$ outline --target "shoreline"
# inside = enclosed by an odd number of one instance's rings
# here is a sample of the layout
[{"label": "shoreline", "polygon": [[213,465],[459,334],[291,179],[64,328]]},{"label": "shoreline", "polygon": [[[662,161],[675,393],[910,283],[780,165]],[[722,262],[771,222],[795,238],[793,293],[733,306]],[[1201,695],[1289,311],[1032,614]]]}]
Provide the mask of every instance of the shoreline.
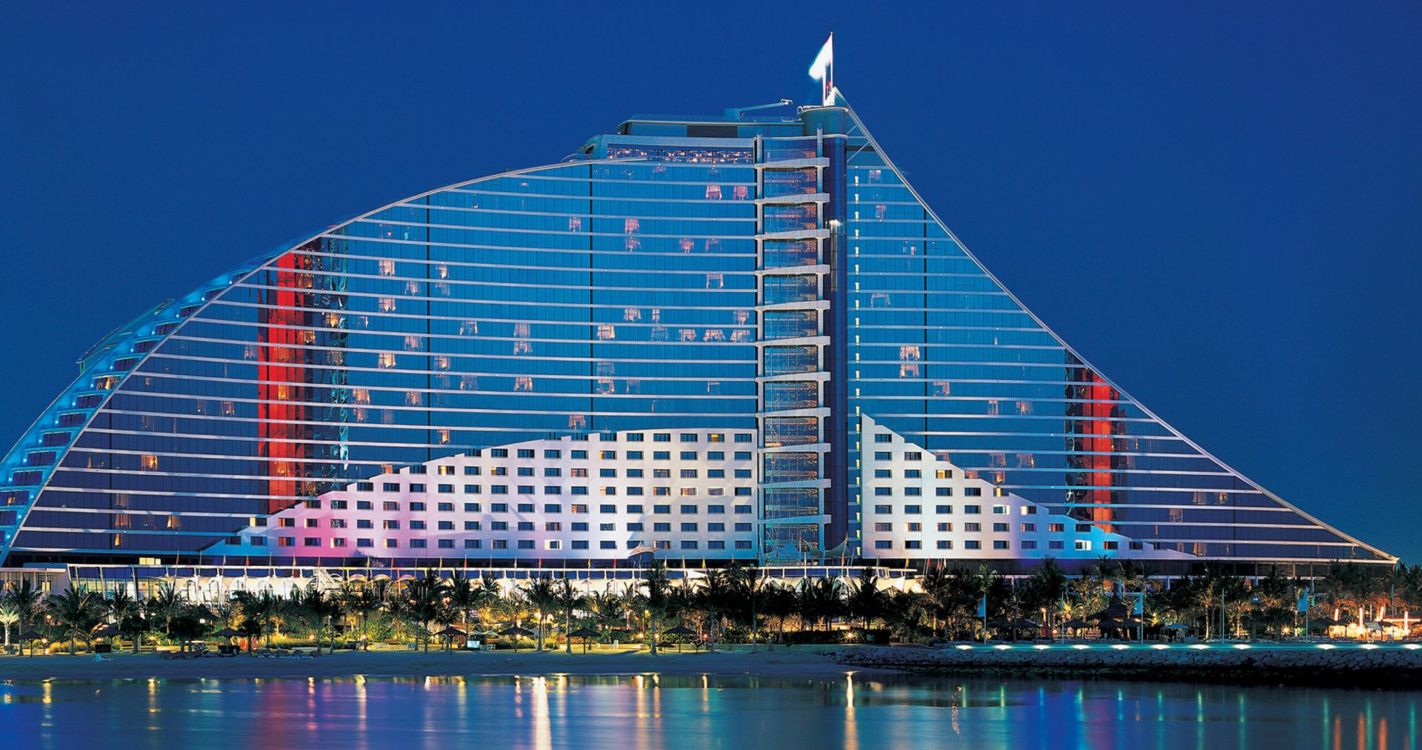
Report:
[{"label": "shoreline", "polygon": [[1110,645],[1045,648],[1024,643],[1013,647],[959,644],[945,648],[805,646],[792,650],[735,648],[719,651],[650,653],[631,649],[603,649],[588,653],[555,651],[493,652],[380,650],[364,652],[345,651],[308,658],[259,658],[245,654],[229,658],[165,659],[153,652],[112,654],[102,663],[88,655],[0,656],[0,682],[240,679],[312,679],[535,676],[540,675],[605,676],[657,673],[672,676],[713,675],[776,679],[842,679],[848,672],[863,676],[941,675],[1067,680],[1114,680],[1415,690],[1422,689],[1422,650],[1278,648],[1272,647],[1193,649],[1114,648]]},{"label": "shoreline", "polygon": [[152,652],[110,654],[110,661],[98,662],[88,655],[0,656],[0,681],[167,679],[323,679],[361,676],[371,678],[564,674],[584,676],[653,673],[668,675],[711,675],[818,679],[842,677],[849,671],[891,674],[897,670],[842,666],[836,659],[842,648],[806,646],[799,650],[728,650],[709,652],[666,652],[655,655],[630,649],[568,654],[562,651],[524,652],[399,651],[341,652],[309,658],[258,658],[244,654],[228,658],[164,659]]},{"label": "shoreline", "polygon": [[836,660],[846,666],[935,675],[965,675],[1047,679],[1096,679],[1115,680],[1411,690],[1422,690],[1422,650],[1394,649],[1284,647],[1222,644],[1201,648],[1179,646],[1165,649],[1148,647],[1118,648],[1118,644],[1048,647],[1020,644],[1010,647],[960,644],[942,649],[869,647],[842,651]]}]

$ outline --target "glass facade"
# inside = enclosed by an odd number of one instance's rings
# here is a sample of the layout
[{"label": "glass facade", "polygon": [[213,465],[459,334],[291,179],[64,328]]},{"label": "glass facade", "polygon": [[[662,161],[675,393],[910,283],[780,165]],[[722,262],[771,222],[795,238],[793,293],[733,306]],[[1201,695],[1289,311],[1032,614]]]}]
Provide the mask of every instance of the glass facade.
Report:
[{"label": "glass facade", "polygon": [[[807,107],[783,118],[636,118],[590,141],[573,161],[469,181],[399,201],[270,253],[120,327],[83,356],[80,373],[0,464],[0,552],[6,564],[52,560],[196,559],[217,554],[267,519],[401,471],[521,443],[600,435],[653,435],[734,434],[755,473],[754,534],[739,521],[736,555],[750,538],[761,559],[869,559],[904,556],[864,542],[867,507],[917,505],[895,484],[885,497],[870,497],[864,469],[877,454],[863,432],[866,418],[974,480],[1112,537],[1194,559],[1257,561],[1391,560],[1388,556],[1309,517],[1225,466],[1160,420],[1084,361],[996,281],[919,198],[847,106]],[[559,558],[584,540],[560,536],[556,549],[541,540],[525,557]],[[447,552],[405,552],[411,558],[464,556],[467,541],[449,534]],[[653,546],[657,555],[697,558],[714,539],[703,535],[686,551]],[[678,494],[677,483],[652,483],[644,491]],[[686,478],[668,449],[668,479]],[[942,559],[970,557],[959,545]]]}]

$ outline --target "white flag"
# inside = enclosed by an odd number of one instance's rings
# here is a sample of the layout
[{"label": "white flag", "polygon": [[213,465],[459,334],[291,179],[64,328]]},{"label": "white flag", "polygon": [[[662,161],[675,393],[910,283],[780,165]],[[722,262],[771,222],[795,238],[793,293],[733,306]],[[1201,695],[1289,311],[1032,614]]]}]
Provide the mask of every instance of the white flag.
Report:
[{"label": "white flag", "polygon": [[822,105],[827,106],[834,105],[833,58],[833,51],[832,47],[833,37],[832,32],[820,50],[809,70],[809,76],[821,83],[822,97]]}]

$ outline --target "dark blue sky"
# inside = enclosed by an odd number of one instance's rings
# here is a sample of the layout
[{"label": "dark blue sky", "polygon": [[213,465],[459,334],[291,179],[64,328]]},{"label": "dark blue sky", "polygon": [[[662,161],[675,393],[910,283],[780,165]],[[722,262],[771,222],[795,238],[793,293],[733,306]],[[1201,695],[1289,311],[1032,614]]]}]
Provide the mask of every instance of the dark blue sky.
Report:
[{"label": "dark blue sky", "polygon": [[878,139],[966,244],[1036,312],[1127,390],[1221,458],[1303,508],[1395,554],[1422,562],[1422,508],[1413,461],[1422,458],[1422,293],[1422,6],[1416,3],[1148,4],[936,5],[921,12],[883,3],[716,3],[674,12],[675,3],[485,4],[398,10],[391,4],[275,4],[233,16],[224,4],[13,3],[0,26],[0,225],[9,353],[0,390],[0,443],[7,447],[76,372],[74,359],[113,326],[265,249],[406,195],[500,170],[553,162],[634,112],[709,112],[814,92],[805,70],[828,30],[836,30],[836,81]]}]

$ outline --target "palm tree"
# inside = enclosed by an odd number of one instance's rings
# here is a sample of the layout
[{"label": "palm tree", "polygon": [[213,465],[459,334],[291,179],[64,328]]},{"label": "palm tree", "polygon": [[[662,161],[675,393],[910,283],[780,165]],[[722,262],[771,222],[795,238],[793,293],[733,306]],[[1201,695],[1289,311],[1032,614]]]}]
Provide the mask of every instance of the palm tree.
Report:
[{"label": "palm tree", "polygon": [[842,589],[839,580],[827,577],[816,579],[804,578],[798,590],[799,612],[802,625],[828,626],[828,622],[843,611]]},{"label": "palm tree", "polygon": [[571,654],[572,650],[571,638],[567,635],[572,632],[572,616],[574,610],[586,606],[587,598],[578,591],[569,579],[563,578],[555,594],[558,608],[563,612],[565,647],[566,653]]},{"label": "palm tree", "polygon": [[1065,595],[1068,587],[1068,580],[1066,574],[1053,558],[1047,558],[1030,573],[1023,586],[1022,597],[1023,606],[1030,611],[1047,611],[1046,622],[1042,623],[1050,631],[1053,626],[1053,617]]},{"label": "palm tree", "polygon": [[626,602],[622,596],[612,591],[601,592],[588,595],[586,607],[592,612],[597,628],[604,630],[611,630],[625,624]]},{"label": "palm tree", "polygon": [[3,626],[4,632],[4,647],[7,652],[10,645],[10,634],[11,628],[19,622],[20,616],[18,608],[11,602],[7,599],[0,602],[0,626]]},{"label": "palm tree", "polygon": [[469,630],[468,624],[471,611],[477,608],[478,600],[478,588],[468,576],[457,575],[448,582],[446,593],[450,610],[458,615],[461,630],[468,634]]},{"label": "palm tree", "polygon": [[708,632],[707,636],[709,641],[713,642],[717,640],[715,636],[722,619],[730,615],[740,602],[731,573],[725,569],[717,569],[709,572],[700,585],[689,598],[687,609],[695,609],[703,613]]},{"label": "palm tree", "polygon": [[417,625],[417,633],[423,645],[424,651],[428,652],[430,636],[430,624],[438,619],[446,608],[444,593],[444,582],[432,571],[427,571],[423,577],[409,581],[405,587],[405,613],[408,619]]},{"label": "palm tree", "polygon": [[363,648],[368,648],[369,644],[367,639],[369,622],[371,615],[377,613],[381,608],[385,598],[380,586],[365,584],[350,588],[342,593],[342,608],[350,616],[354,616],[360,637],[358,643]]},{"label": "palm tree", "polygon": [[657,655],[662,619],[670,612],[672,601],[670,594],[671,585],[664,561],[656,560],[644,571],[639,587],[644,589],[639,599],[647,619],[647,627],[650,632],[651,654]]},{"label": "palm tree", "polygon": [[866,631],[870,628],[871,622],[884,614],[887,598],[884,592],[880,590],[878,576],[869,568],[864,568],[858,579],[850,584],[845,603],[848,613],[861,619],[862,629]]},{"label": "palm tree", "polygon": [[61,594],[49,597],[46,602],[51,615],[60,627],[61,633],[69,642],[70,655],[76,654],[75,637],[84,639],[88,645],[92,643],[92,630],[102,622],[103,605],[95,594],[72,587]]},{"label": "palm tree", "polygon": [[750,627],[752,648],[758,641],[759,613],[764,585],[764,580],[756,562],[738,562],[732,564],[728,571],[734,592],[734,600],[748,605],[748,621]]},{"label": "palm tree", "polygon": [[243,591],[236,592],[235,598],[243,619],[239,623],[237,628],[248,640],[248,649],[250,653],[254,641],[259,638],[264,638],[269,646],[273,628],[283,606],[282,600],[269,590],[264,590],[258,593]]},{"label": "palm tree", "polygon": [[775,620],[780,641],[785,644],[785,628],[787,620],[798,612],[798,601],[796,590],[786,583],[772,581],[764,584],[762,597],[763,601],[762,608],[767,617]]},{"label": "palm tree", "polygon": [[537,619],[537,630],[536,635],[537,651],[544,652],[546,619],[549,612],[553,611],[559,606],[558,593],[552,578],[541,576],[533,579],[522,588],[523,594],[536,613]]},{"label": "palm tree", "polygon": [[186,601],[185,597],[171,581],[162,581],[148,602],[148,610],[158,616],[164,622],[164,632],[167,637],[172,638],[172,620],[179,615]]},{"label": "palm tree", "polygon": [[[16,623],[16,639],[22,647],[26,643],[25,635],[26,627],[35,620],[41,605],[42,597],[39,591],[35,589],[31,581],[27,579],[11,584],[5,596],[7,603],[13,607],[18,615]],[[33,656],[33,639],[28,653]]]},{"label": "palm tree", "polygon": [[149,629],[139,602],[129,593],[127,587],[118,587],[103,602],[108,616],[120,633],[132,639],[134,653],[139,653],[143,634]]}]

